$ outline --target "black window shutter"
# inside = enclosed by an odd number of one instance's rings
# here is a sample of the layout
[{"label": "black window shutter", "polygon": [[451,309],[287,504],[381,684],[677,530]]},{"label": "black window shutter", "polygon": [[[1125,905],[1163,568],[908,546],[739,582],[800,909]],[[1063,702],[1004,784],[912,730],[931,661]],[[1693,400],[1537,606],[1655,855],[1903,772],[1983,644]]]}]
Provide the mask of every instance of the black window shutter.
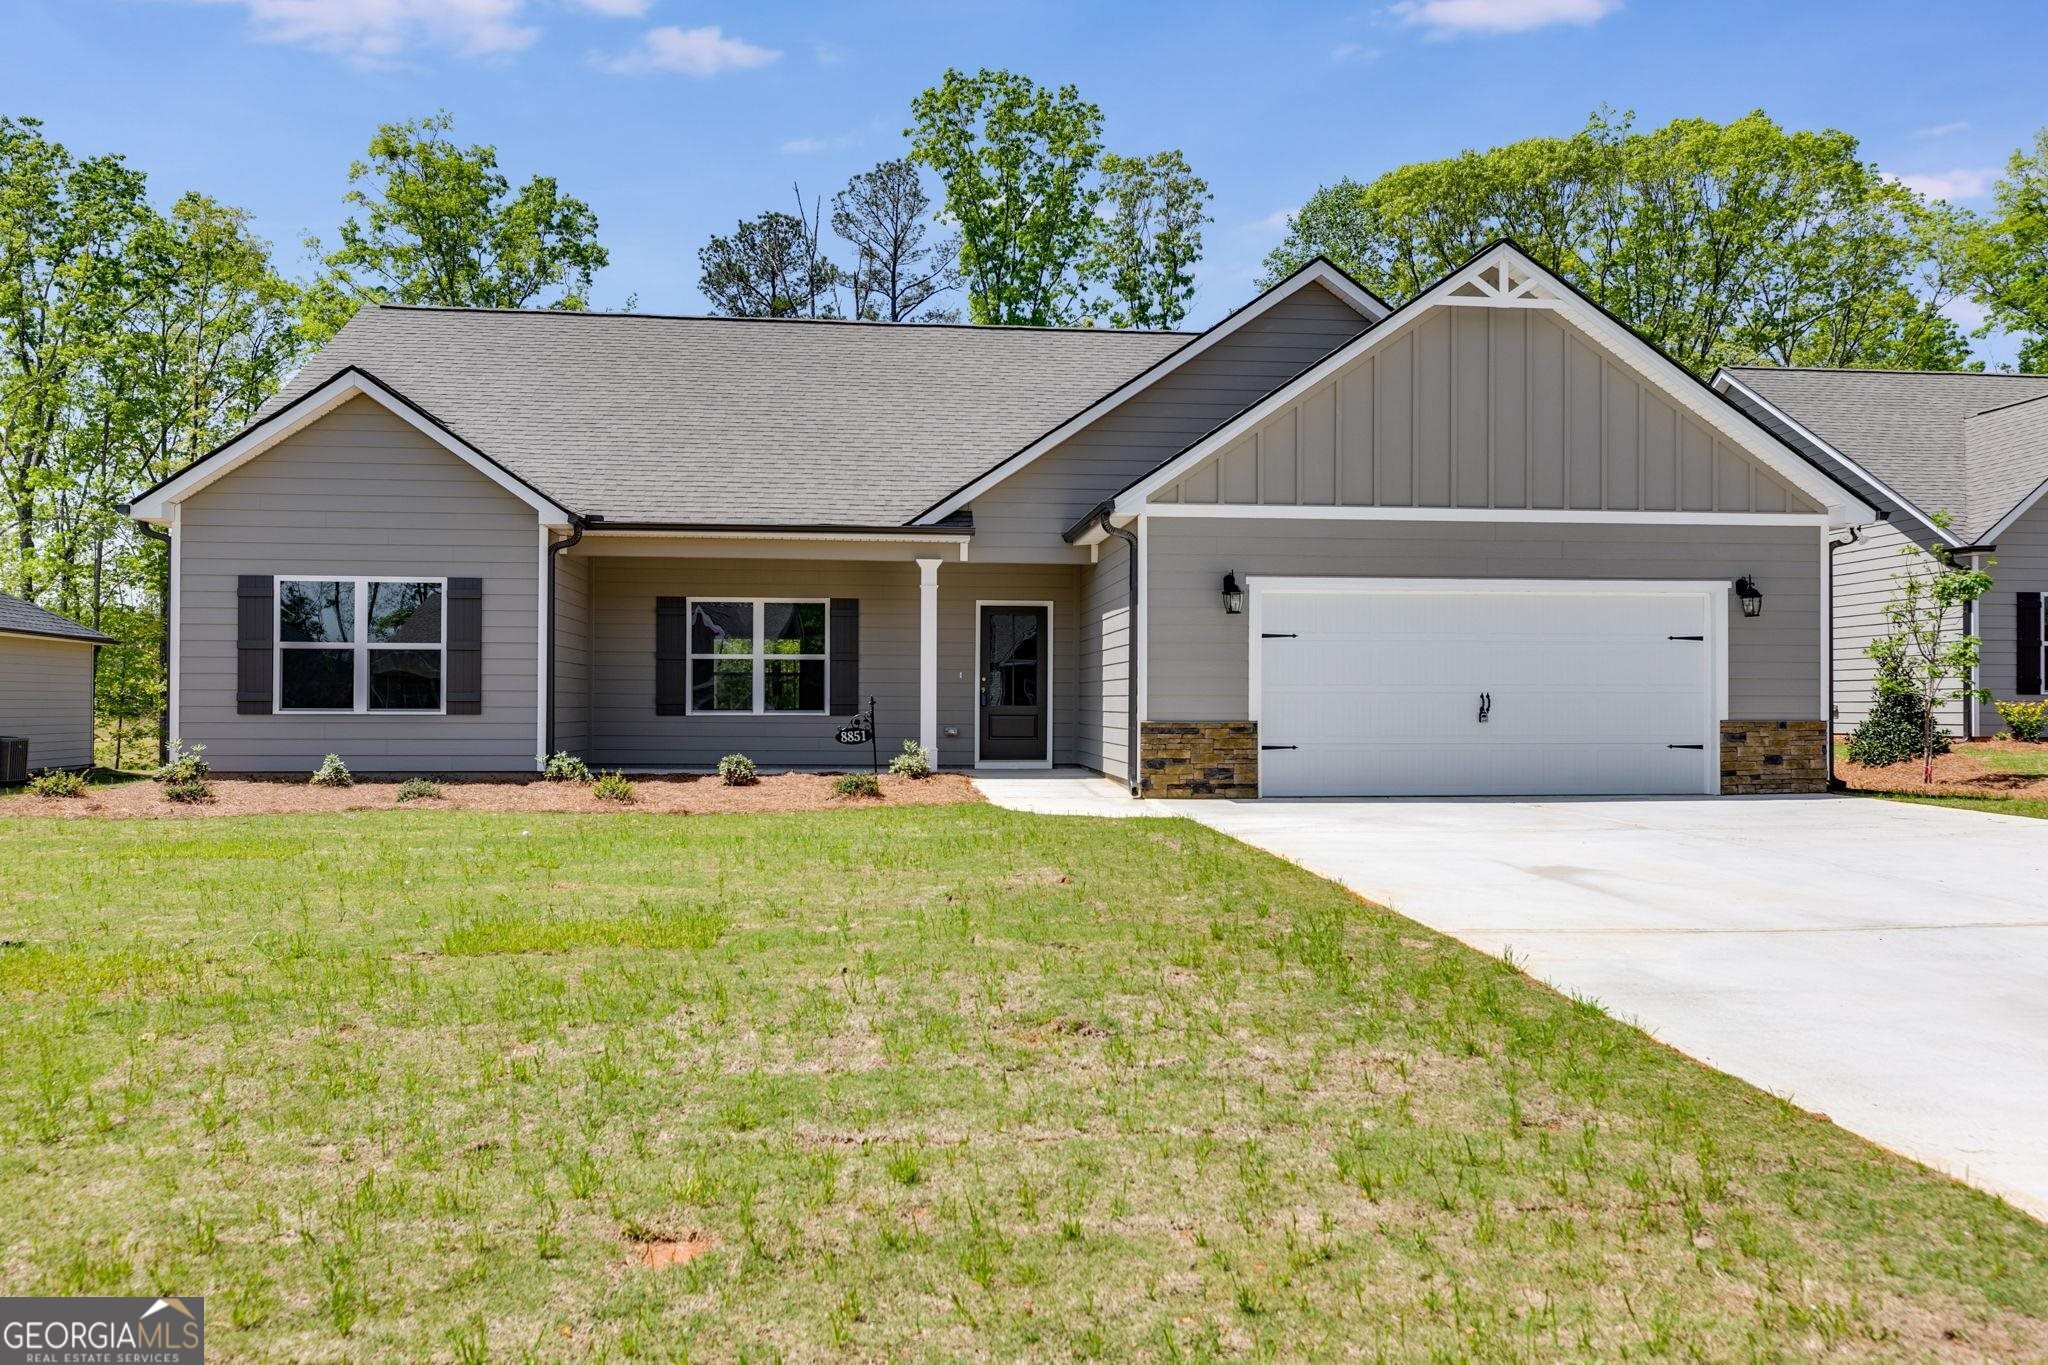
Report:
[{"label": "black window shutter", "polygon": [[859,655],[859,599],[832,599],[830,603],[830,648],[828,670],[829,712],[834,715],[854,715],[860,710]]},{"label": "black window shutter", "polygon": [[238,580],[237,688],[237,712],[246,715],[265,715],[273,712],[273,650],[275,623],[274,580],[270,575],[239,575]]},{"label": "black window shutter", "polygon": [[2043,691],[2042,658],[2043,632],[2043,594],[2039,592],[2021,592],[2017,594],[2017,670],[2016,691],[2022,695],[2041,695]]},{"label": "black window shutter", "polygon": [[447,582],[446,691],[446,712],[452,715],[476,715],[482,712],[481,658],[483,625],[481,578],[449,578]]},{"label": "black window shutter", "polygon": [[656,599],[655,651],[655,714],[660,715],[686,715],[688,710],[689,672],[689,615],[687,598],[663,596]]}]

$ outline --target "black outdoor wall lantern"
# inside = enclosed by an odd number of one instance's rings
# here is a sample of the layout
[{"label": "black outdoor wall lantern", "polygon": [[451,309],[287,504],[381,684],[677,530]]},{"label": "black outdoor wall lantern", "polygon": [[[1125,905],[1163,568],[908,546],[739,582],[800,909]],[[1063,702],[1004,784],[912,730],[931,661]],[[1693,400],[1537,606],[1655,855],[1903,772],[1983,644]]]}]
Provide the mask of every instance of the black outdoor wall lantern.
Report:
[{"label": "black outdoor wall lantern", "polygon": [[1223,581],[1221,592],[1227,614],[1242,614],[1245,604],[1245,592],[1233,571],[1227,571]]},{"label": "black outdoor wall lantern", "polygon": [[1763,594],[1751,576],[1745,575],[1736,582],[1734,587],[1745,617],[1753,618],[1761,616],[1763,606]]}]

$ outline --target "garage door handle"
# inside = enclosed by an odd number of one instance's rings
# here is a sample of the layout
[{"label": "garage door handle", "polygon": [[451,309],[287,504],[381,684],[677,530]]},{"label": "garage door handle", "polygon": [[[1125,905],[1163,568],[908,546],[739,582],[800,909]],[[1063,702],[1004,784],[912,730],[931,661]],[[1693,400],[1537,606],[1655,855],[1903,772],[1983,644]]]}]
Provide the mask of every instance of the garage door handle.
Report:
[{"label": "garage door handle", "polygon": [[1666,640],[1683,641],[1689,641],[1704,642],[1704,635],[1668,635]]},{"label": "garage door handle", "polygon": [[1692,743],[1690,744],[1668,744],[1667,749],[1703,750],[1704,745],[1699,743]]},{"label": "garage door handle", "polygon": [[1261,632],[1261,639],[1291,638],[1298,638],[1297,633],[1285,633]]},{"label": "garage door handle", "polygon": [[1291,744],[1263,744],[1259,746],[1262,751],[1285,750],[1296,750],[1300,746]]}]

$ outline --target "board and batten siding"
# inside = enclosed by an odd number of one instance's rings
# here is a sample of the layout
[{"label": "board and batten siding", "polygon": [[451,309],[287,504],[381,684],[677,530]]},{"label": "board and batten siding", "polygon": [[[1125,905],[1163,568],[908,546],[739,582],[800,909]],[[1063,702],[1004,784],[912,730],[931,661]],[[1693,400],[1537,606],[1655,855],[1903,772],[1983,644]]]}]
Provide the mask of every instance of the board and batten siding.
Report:
[{"label": "board and batten siding", "polygon": [[1752,574],[1766,596],[1763,616],[1744,619],[1731,594],[1729,608],[1729,719],[1816,720],[1821,713],[1820,539],[1814,526],[1643,526],[1600,524],[1312,521],[1248,518],[1153,518],[1148,526],[1147,719],[1159,721],[1235,721],[1249,719],[1249,616],[1225,614],[1216,588],[1223,575],[1503,579],[1732,580]]},{"label": "board and batten siding", "polygon": [[0,633],[0,736],[25,737],[29,740],[28,762],[32,772],[52,768],[83,768],[93,764],[94,646],[87,642]]},{"label": "board and batten siding", "polygon": [[[860,605],[859,696],[876,698],[881,756],[884,763],[919,733],[919,569],[910,559],[845,561],[653,557],[593,555],[589,760],[601,765],[710,768],[726,753],[745,753],[764,769],[865,766],[868,753],[836,744],[837,718],[815,715],[658,716],[654,706],[655,599],[662,596],[744,599],[857,599]],[[1077,566],[947,563],[939,570],[939,751],[935,759],[944,766],[971,765],[977,716],[976,600],[1025,600],[1053,602],[1052,722],[1056,762],[1075,762],[1079,643]]]},{"label": "board and batten siding", "polygon": [[[206,758],[221,771],[310,771],[330,751],[362,772],[532,772],[537,748],[539,529],[532,509],[371,400],[358,397],[184,500],[180,513],[180,740],[206,745]],[[479,577],[483,580],[482,707],[479,715],[238,715],[236,700],[237,577],[242,575]]]},{"label": "board and batten siding", "polygon": [[1098,562],[1083,569],[1080,596],[1080,698],[1075,759],[1083,766],[1114,776],[1128,778],[1128,704],[1131,675],[1130,659],[1129,546],[1113,537],[1102,544]]},{"label": "board and batten siding", "polygon": [[1365,330],[1368,320],[1321,284],[1308,284],[1183,366],[1140,391],[972,502],[975,559],[1072,562],[1078,554],[1061,540],[1061,533],[1088,511]]},{"label": "board and batten siding", "polygon": [[[1896,514],[1894,520],[1865,526],[1857,542],[1836,550],[1833,567],[1833,631],[1835,731],[1850,732],[1867,717],[1874,699],[1876,666],[1866,652],[1870,643],[1892,631],[1884,610],[1895,589],[1898,574],[1924,572],[1933,567],[1933,560],[1905,553],[1914,542],[1902,531],[1903,514]],[[1964,703],[1955,700],[1937,709],[1938,723],[1961,735],[1965,722]]]},{"label": "board and batten siding", "polygon": [[1819,510],[1811,500],[1666,397],[1630,366],[1569,325],[1543,310],[1447,306],[1435,309],[1311,389],[1154,496],[1152,502],[1683,511],[1786,512]]},{"label": "board and batten siding", "polygon": [[[1978,606],[1982,646],[1980,673],[1983,686],[1998,700],[2017,700],[2017,594],[2021,592],[2048,592],[2048,498],[2035,505],[1999,538],[1989,570],[1995,585]],[[1982,706],[1981,727],[1985,734],[1995,734],[2002,726],[1994,708],[1988,702]]]}]

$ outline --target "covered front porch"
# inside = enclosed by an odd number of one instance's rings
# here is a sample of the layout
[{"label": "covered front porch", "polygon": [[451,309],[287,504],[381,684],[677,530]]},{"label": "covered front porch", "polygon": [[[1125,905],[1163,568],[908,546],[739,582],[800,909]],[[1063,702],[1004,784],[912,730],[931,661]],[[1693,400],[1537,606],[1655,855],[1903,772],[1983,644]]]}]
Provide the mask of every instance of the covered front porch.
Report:
[{"label": "covered front porch", "polygon": [[883,762],[915,739],[945,768],[1047,767],[1081,761],[1078,607],[1082,565],[976,563],[966,533],[812,532],[766,536],[741,533],[593,531],[553,556],[550,747],[581,755],[594,766],[644,770],[709,770],[726,754],[744,753],[765,770],[864,766],[871,751],[837,742],[853,714],[870,708]]}]

